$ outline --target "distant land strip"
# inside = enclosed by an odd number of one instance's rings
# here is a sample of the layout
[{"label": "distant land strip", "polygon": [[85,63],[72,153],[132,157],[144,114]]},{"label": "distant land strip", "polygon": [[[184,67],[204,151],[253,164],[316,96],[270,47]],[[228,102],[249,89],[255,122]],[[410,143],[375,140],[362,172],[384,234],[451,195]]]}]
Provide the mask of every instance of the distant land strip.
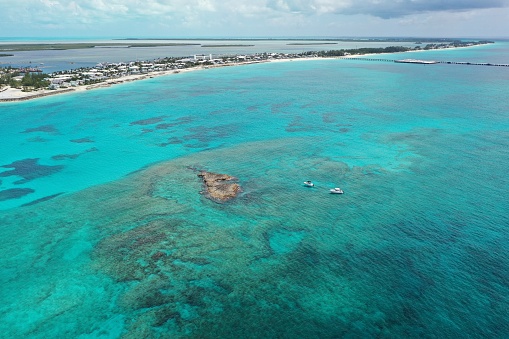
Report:
[{"label": "distant land strip", "polygon": [[295,45],[299,46],[314,45],[332,45],[339,44],[336,42],[320,42],[314,43],[310,42],[308,43],[289,43],[286,45]]},{"label": "distant land strip", "polygon": [[123,41],[140,41],[138,40],[147,41],[325,41],[348,42],[423,42],[444,43],[465,40],[461,38],[429,38],[407,37],[394,37],[390,38],[205,38],[207,39],[199,38],[118,38],[112,40]]},{"label": "distant land strip", "polygon": [[[97,47],[110,48],[165,47],[178,46],[197,46],[202,45],[202,47],[251,47],[255,45],[248,44],[203,44],[198,41],[248,41],[252,42],[259,41],[296,41],[288,43],[288,45],[323,45],[336,44],[339,42],[414,42],[418,44],[433,42],[434,43],[462,43],[461,39],[427,38],[380,38],[358,39],[348,39],[344,38],[332,39],[275,39],[185,39],[139,39],[131,38],[129,39],[113,39],[124,42],[113,43],[109,42],[99,43],[56,43],[52,44],[40,43],[14,44],[4,44],[0,43],[0,52],[40,51],[45,50],[61,50],[88,49]],[[180,42],[149,42],[141,42],[127,43],[128,40],[135,41],[182,41]],[[4,56],[13,56],[9,54]]]},{"label": "distant land strip", "polygon": [[86,49],[98,47],[105,47],[112,48],[116,47],[121,48],[152,47],[184,46],[197,45],[202,45],[199,43],[135,43],[131,44],[121,43],[66,43],[64,44],[0,44],[0,52],[6,51],[10,52],[29,51],[54,50],[63,50],[82,49]]},{"label": "distant land strip", "polygon": [[136,48],[139,47],[164,47],[183,46],[198,46],[202,44],[198,43],[161,43],[163,44],[157,43],[151,43],[153,44],[147,43],[138,43],[134,44],[130,44],[128,47]]},{"label": "distant land strip", "polygon": [[1,54],[0,52],[0,57],[4,57],[15,56],[12,54]]},{"label": "distant land strip", "polygon": [[256,45],[248,44],[209,44],[207,45],[203,45],[200,47],[252,47]]}]

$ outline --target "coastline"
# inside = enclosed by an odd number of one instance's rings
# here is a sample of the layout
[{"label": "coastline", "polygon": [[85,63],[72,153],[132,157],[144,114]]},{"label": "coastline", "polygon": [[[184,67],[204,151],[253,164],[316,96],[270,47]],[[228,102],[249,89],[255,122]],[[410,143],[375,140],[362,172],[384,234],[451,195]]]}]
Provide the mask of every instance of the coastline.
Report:
[{"label": "coastline", "polygon": [[[20,89],[9,87],[0,89],[0,103],[7,103],[20,102],[38,99],[50,96],[73,93],[100,88],[104,88],[120,84],[162,76],[166,76],[174,74],[190,72],[215,68],[237,66],[262,63],[273,62],[304,61],[332,59],[345,59],[363,57],[367,56],[380,55],[379,53],[366,53],[362,54],[355,54],[336,57],[328,57],[318,56],[293,58],[271,59],[256,61],[249,61],[226,64],[206,65],[202,65],[176,70],[170,70],[149,72],[140,74],[132,74],[116,78],[108,79],[98,83],[89,85],[80,85],[70,88],[48,89],[41,89],[29,92],[24,92]],[[474,46],[466,46],[450,47],[446,49],[454,49],[476,47]],[[397,52],[398,53],[422,52],[422,50],[409,50],[411,51]],[[433,50],[444,50],[443,48]]]},{"label": "coastline", "polygon": [[9,87],[0,89],[0,104],[5,103],[20,102],[39,99],[50,96],[79,92],[101,88],[105,88],[125,83],[158,77],[209,69],[216,68],[237,66],[262,63],[271,62],[281,62],[298,60],[305,61],[323,59],[329,59],[331,58],[315,57],[310,57],[308,58],[295,58],[268,60],[259,61],[241,62],[232,64],[214,65],[205,66],[201,65],[178,70],[158,71],[120,77],[112,79],[108,79],[102,82],[90,85],[81,85],[69,88],[62,88],[53,90],[47,89],[42,89],[29,92],[24,92],[20,89]]},{"label": "coastline", "polygon": [[[28,92],[24,92],[20,89],[9,87],[0,91],[0,103],[5,102],[18,102],[38,99],[43,97],[52,96],[75,92],[78,92],[100,88],[110,87],[110,86],[129,82],[178,73],[174,71],[158,71],[144,74],[130,75],[113,79],[108,79],[100,83],[89,85],[84,85],[68,88],[63,88],[52,90],[48,89],[44,89]],[[185,69],[178,71],[183,73],[200,69],[204,67],[195,67],[191,68]]]}]

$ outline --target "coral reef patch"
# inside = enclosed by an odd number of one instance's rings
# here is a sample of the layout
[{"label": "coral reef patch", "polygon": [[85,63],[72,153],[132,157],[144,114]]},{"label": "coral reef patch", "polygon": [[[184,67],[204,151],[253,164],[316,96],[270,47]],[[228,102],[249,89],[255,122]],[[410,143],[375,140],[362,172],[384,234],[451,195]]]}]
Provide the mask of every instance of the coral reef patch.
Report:
[{"label": "coral reef patch", "polygon": [[48,196],[38,199],[35,200],[25,204],[21,205],[23,207],[34,205],[39,203],[47,201],[57,197],[64,193],[65,192],[60,192],[62,193],[59,193]]},{"label": "coral reef patch", "polygon": [[69,140],[74,143],[93,143],[94,141],[92,139],[88,138],[78,138],[80,139],[77,139]]},{"label": "coral reef patch", "polygon": [[52,134],[58,134],[59,132],[54,126],[50,125],[43,125],[45,126],[40,126],[38,127],[25,129],[22,133],[26,133],[41,132]]},{"label": "coral reef patch", "polygon": [[130,123],[131,126],[138,125],[143,125],[141,126],[156,124],[164,120],[165,116],[160,116],[162,117],[153,117],[151,118],[134,121]]},{"label": "coral reef patch", "polygon": [[0,201],[4,201],[7,200],[20,198],[31,193],[36,192],[32,189],[28,188],[12,188],[14,189],[9,189],[0,191]]},{"label": "coral reef patch", "polygon": [[6,171],[0,173],[0,177],[19,176],[24,178],[15,182],[15,184],[23,184],[35,179],[53,174],[62,170],[65,167],[61,165],[52,166],[42,165],[38,164],[39,158],[35,158],[33,159],[27,159],[19,160],[7,165],[0,166],[4,168],[13,168],[12,170]]}]

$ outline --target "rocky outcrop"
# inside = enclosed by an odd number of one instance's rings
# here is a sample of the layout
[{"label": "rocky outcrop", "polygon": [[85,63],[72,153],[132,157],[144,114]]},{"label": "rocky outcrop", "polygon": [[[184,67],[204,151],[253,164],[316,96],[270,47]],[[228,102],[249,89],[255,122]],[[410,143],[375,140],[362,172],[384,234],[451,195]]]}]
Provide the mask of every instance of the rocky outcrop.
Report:
[{"label": "rocky outcrop", "polygon": [[204,192],[208,198],[214,201],[219,202],[225,202],[230,200],[236,197],[242,190],[239,184],[235,182],[238,178],[224,174],[220,174],[202,171],[197,175],[202,178],[205,186],[205,190]]}]

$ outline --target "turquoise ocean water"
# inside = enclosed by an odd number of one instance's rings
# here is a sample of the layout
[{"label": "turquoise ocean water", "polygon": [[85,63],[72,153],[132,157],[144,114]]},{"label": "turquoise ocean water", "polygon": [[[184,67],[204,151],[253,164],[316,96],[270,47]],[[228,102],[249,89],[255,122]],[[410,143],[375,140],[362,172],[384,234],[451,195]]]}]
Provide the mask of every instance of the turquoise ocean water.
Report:
[{"label": "turquoise ocean water", "polygon": [[[7,338],[309,338],[508,337],[509,281],[509,200],[506,196],[509,188],[509,68],[450,65],[416,65],[332,59],[273,63],[205,70],[162,77],[92,91],[0,105],[1,148],[0,153],[0,227],[3,243],[0,249],[0,336]],[[457,61],[508,62],[509,44],[501,42],[490,46],[389,56]],[[196,168],[237,176],[244,191],[237,200],[219,205],[200,195],[201,187]],[[328,194],[331,187],[342,187],[345,195]],[[315,188],[302,187],[304,180],[314,180]]]}]

